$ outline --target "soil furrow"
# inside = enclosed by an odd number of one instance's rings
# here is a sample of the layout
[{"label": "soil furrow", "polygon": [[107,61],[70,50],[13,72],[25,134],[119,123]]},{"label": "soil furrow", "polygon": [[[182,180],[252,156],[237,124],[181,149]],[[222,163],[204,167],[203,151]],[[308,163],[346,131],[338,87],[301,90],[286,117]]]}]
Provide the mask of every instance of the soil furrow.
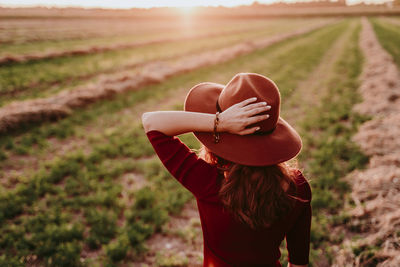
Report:
[{"label": "soil furrow", "polygon": [[361,125],[358,132],[354,137],[354,141],[358,143],[363,151],[371,157],[366,170],[356,170],[347,177],[352,186],[352,198],[355,204],[354,208],[350,209],[352,229],[361,237],[357,240],[351,240],[347,238],[344,242],[344,248],[340,249],[335,260],[335,266],[400,266],[400,239],[398,231],[400,223],[400,141],[398,137],[400,133],[400,74],[390,55],[383,49],[378,41],[371,25],[367,19],[363,18],[362,23],[363,27],[359,44],[366,60],[363,71],[361,85],[359,89],[363,97],[363,102],[355,106],[356,111],[372,117],[372,119]]}]

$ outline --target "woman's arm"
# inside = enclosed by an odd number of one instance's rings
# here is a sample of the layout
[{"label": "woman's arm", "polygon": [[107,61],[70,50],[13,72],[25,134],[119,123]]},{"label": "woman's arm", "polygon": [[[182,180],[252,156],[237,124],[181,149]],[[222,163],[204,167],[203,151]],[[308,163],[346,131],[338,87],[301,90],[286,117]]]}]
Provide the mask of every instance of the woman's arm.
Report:
[{"label": "woman's arm", "polygon": [[[206,113],[181,111],[156,111],[152,112],[147,112],[142,114],[142,121],[145,131],[157,130],[167,135],[172,136],[194,131],[203,132],[213,132],[215,115]],[[270,115],[263,115],[253,116],[270,109],[266,102],[262,102],[250,104],[256,100],[256,98],[250,98],[229,107],[219,115],[219,123],[217,129],[218,132],[228,132],[242,135],[252,133],[258,130],[257,127],[245,128],[246,126],[268,118]]]}]

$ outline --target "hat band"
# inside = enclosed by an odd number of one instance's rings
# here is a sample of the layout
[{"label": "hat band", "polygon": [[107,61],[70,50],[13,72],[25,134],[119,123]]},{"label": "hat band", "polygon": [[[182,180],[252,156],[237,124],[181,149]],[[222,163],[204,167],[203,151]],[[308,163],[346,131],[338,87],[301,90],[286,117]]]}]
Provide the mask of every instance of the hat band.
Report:
[{"label": "hat band", "polygon": [[216,104],[216,108],[218,112],[222,113],[222,111],[219,105],[218,100],[217,98]]},{"label": "hat band", "polygon": [[[257,131],[252,134],[253,135],[268,135],[272,133],[273,133],[276,128],[276,124],[273,128],[267,131]],[[222,111],[218,102],[218,100],[217,98],[216,104],[216,108],[218,112],[222,113]]]}]

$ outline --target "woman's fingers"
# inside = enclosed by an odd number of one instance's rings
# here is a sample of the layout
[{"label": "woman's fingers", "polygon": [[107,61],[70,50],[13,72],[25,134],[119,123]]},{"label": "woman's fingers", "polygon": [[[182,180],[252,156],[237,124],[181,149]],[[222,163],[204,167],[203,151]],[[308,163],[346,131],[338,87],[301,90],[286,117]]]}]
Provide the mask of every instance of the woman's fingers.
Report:
[{"label": "woman's fingers", "polygon": [[252,110],[256,108],[263,107],[271,107],[267,105],[267,102],[258,102],[256,103],[250,104],[242,108],[244,111],[248,111]]},{"label": "woman's fingers", "polygon": [[246,114],[250,116],[257,115],[255,114],[261,113],[267,111],[271,109],[271,106],[259,106],[261,107],[257,107],[247,111]]},{"label": "woman's fingers", "polygon": [[[253,117],[250,117],[247,121],[247,125],[250,125],[258,122],[269,118],[270,116],[267,114],[263,115],[261,115]],[[258,130],[259,127],[257,126],[250,128],[246,128],[239,132],[240,135],[244,135],[253,133]]]},{"label": "woman's fingers", "polygon": [[238,103],[238,106],[243,107],[249,104],[250,103],[251,103],[257,100],[257,98],[255,97],[254,97],[244,100],[243,101]]},{"label": "woman's fingers", "polygon": [[269,115],[267,114],[263,115],[260,115],[252,117],[249,118],[247,122],[248,122],[248,125],[259,122],[260,121],[264,120],[269,118]]},{"label": "woman's fingers", "polygon": [[256,103],[250,104],[242,108],[242,110],[246,115],[247,116],[253,116],[260,113],[265,112],[271,109],[271,106],[266,103],[268,102],[258,102]]}]

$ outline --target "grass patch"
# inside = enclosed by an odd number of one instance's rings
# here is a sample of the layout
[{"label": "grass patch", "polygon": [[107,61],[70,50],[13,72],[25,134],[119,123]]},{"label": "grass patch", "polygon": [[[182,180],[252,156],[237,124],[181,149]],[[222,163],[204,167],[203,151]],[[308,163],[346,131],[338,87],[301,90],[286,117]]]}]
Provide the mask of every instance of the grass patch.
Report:
[{"label": "grass patch", "polygon": [[[138,253],[145,250],[144,241],[154,233],[160,231],[162,226],[168,219],[168,215],[176,214],[191,196],[163,167],[160,162],[154,160],[146,163],[137,162],[133,159],[153,154],[153,150],[149,142],[139,142],[137,136],[143,133],[143,129],[138,126],[127,134],[133,142],[122,141],[117,144],[112,141],[108,145],[95,146],[92,153],[85,155],[81,152],[75,152],[47,164],[26,183],[19,184],[15,189],[1,194],[0,215],[0,252],[7,255],[5,259],[23,264],[28,262],[28,258],[33,254],[44,263],[51,266],[82,266],[80,255],[85,244],[92,250],[105,249],[106,253],[102,261],[117,262],[124,259],[129,249]],[[120,176],[129,171],[141,172],[151,184],[134,193],[134,204],[129,207],[120,199],[122,187],[118,180]],[[118,164],[118,159],[125,155],[132,159],[124,164]],[[117,226],[117,221],[126,218],[123,228]],[[107,164],[107,160],[113,160],[114,164]]]},{"label": "grass patch", "polygon": [[387,50],[392,56],[396,64],[400,69],[400,26],[388,23],[389,22],[384,22],[376,18],[370,19],[372,23],[374,30],[379,41],[385,50]]}]

